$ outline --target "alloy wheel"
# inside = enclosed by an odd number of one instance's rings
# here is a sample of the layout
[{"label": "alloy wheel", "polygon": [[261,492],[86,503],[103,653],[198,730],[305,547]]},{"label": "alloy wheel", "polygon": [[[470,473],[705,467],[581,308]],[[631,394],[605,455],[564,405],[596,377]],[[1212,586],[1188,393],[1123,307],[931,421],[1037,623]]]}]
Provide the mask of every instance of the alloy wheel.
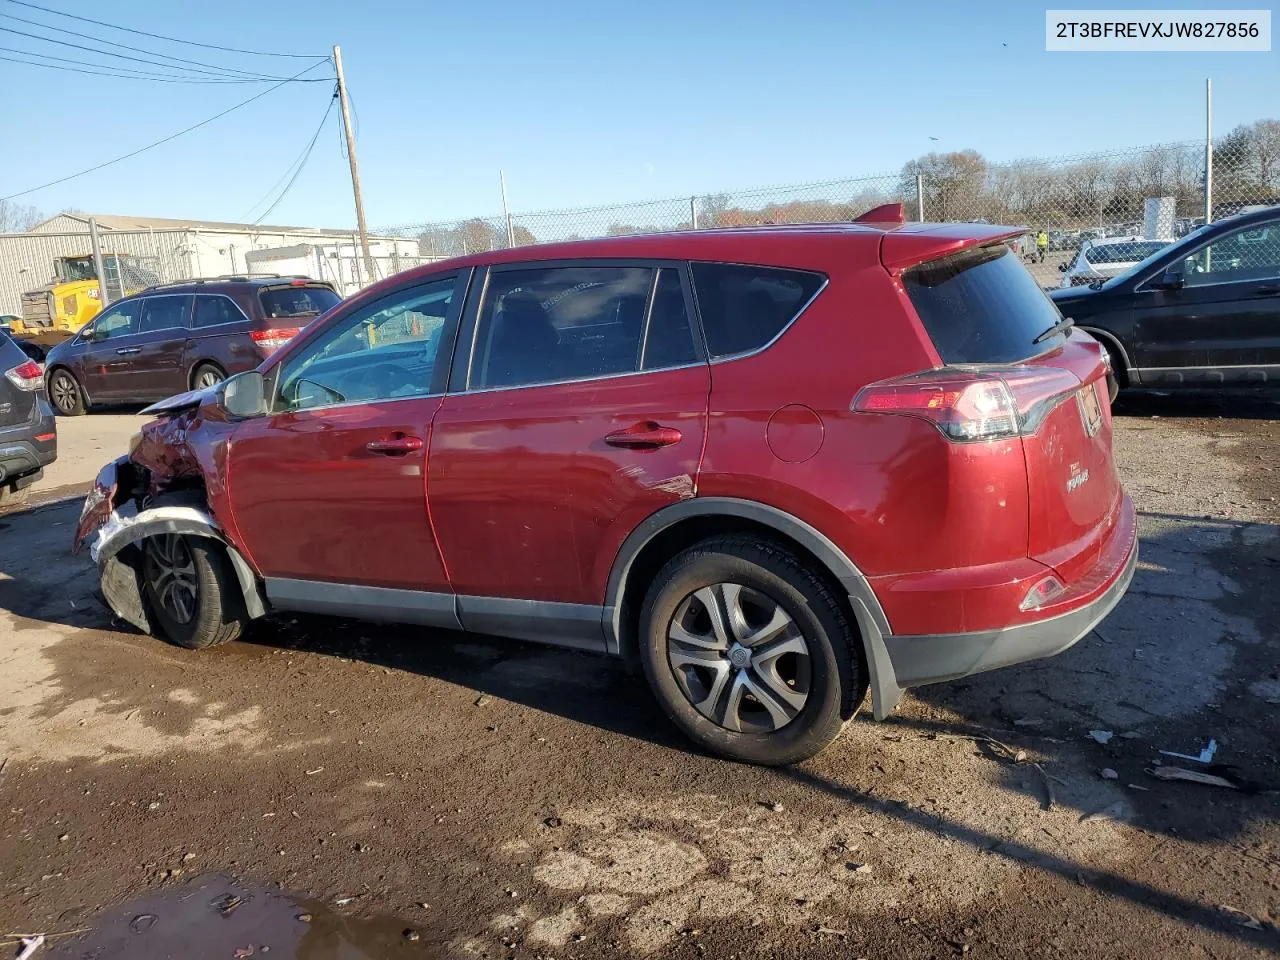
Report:
[{"label": "alloy wheel", "polygon": [[155,599],[167,615],[180,624],[190,623],[196,612],[199,589],[194,559],[182,536],[171,534],[165,534],[147,539],[143,574]]},{"label": "alloy wheel", "polygon": [[196,385],[197,389],[205,389],[213,386],[221,382],[223,378],[218,372],[211,369],[206,369],[200,373],[197,378]]},{"label": "alloy wheel", "polygon": [[773,733],[794,720],[807,703],[812,680],[809,644],[800,628],[782,606],[764,593],[735,583],[725,582],[702,587],[681,600],[667,629],[667,657],[673,674],[682,692],[701,715],[729,731],[744,733]]},{"label": "alloy wheel", "polygon": [[70,376],[64,373],[58,373],[53,379],[50,389],[51,398],[57,409],[65,414],[74,410],[79,399],[77,386]]}]

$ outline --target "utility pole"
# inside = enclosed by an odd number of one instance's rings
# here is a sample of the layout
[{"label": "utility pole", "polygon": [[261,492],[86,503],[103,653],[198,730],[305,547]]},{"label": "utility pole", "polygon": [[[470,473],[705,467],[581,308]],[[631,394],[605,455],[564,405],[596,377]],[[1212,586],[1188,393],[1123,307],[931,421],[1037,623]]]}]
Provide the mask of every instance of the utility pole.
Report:
[{"label": "utility pole", "polygon": [[[91,248],[95,271],[99,286],[99,303],[100,309],[105,309],[111,301],[108,289],[104,260],[101,249],[98,227],[95,219],[91,217],[89,221]],[[121,296],[123,296],[123,282],[121,288]]]},{"label": "utility pole", "polygon": [[514,230],[511,215],[508,207],[504,172],[499,170],[501,197],[507,237],[507,244],[509,248],[513,248],[515,244]]},{"label": "utility pole", "polygon": [[361,250],[364,259],[366,272],[371,279],[377,276],[370,249],[360,183],[355,141],[351,124],[348,100],[343,70],[340,47],[336,45],[332,48],[337,82],[337,91],[339,98],[350,168]]}]

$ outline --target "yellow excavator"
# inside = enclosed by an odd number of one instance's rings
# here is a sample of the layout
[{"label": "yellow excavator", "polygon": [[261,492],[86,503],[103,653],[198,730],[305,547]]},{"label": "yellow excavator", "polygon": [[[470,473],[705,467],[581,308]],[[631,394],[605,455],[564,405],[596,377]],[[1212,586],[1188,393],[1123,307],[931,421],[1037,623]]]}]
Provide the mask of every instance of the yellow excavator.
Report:
[{"label": "yellow excavator", "polygon": [[105,253],[103,259],[107,288],[104,300],[91,254],[60,257],[54,261],[55,279],[39,289],[22,294],[23,318],[10,322],[10,333],[46,348],[74,335],[108,303],[141,290],[159,282],[159,276],[150,259],[127,254]]}]

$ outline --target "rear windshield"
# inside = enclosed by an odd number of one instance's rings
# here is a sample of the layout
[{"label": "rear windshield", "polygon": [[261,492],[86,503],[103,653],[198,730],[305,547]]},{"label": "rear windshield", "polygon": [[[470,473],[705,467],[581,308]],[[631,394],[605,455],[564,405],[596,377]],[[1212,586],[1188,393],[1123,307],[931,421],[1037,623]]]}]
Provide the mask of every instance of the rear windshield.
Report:
[{"label": "rear windshield", "polygon": [[1168,244],[1158,241],[1148,241],[1144,242],[1118,243],[1091,247],[1086,251],[1085,256],[1090,264],[1099,264],[1130,263],[1140,261],[1163,249]]},{"label": "rear windshield", "polygon": [[259,291],[259,298],[265,316],[269,318],[283,318],[321,314],[340,302],[340,298],[330,287],[318,286],[295,286],[266,288]]},{"label": "rear windshield", "polygon": [[975,249],[921,265],[903,273],[904,287],[945,364],[1009,363],[1027,359],[1061,343],[1065,335],[1060,333],[1037,344],[1034,340],[1063,319],[1059,312],[1009,247],[999,244]]}]

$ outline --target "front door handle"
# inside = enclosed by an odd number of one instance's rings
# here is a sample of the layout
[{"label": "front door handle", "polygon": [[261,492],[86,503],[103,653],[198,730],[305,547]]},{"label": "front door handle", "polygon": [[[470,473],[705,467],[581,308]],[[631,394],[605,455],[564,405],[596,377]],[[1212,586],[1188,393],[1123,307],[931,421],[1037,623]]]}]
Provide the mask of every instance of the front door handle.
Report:
[{"label": "front door handle", "polygon": [[652,421],[646,421],[609,434],[604,439],[605,443],[612,446],[631,449],[649,449],[662,447],[678,443],[682,438],[682,432],[675,428],[664,426]]},{"label": "front door handle", "polygon": [[121,348],[116,350],[116,354],[120,356],[137,354],[141,352],[141,348]]},{"label": "front door handle", "polygon": [[1269,284],[1267,285],[1263,285],[1256,288],[1256,293],[1263,296],[1271,296],[1280,294],[1280,284]]},{"label": "front door handle", "polygon": [[389,437],[368,442],[365,448],[372,453],[393,456],[400,456],[423,449],[424,444],[421,438],[408,435],[398,434]]}]

